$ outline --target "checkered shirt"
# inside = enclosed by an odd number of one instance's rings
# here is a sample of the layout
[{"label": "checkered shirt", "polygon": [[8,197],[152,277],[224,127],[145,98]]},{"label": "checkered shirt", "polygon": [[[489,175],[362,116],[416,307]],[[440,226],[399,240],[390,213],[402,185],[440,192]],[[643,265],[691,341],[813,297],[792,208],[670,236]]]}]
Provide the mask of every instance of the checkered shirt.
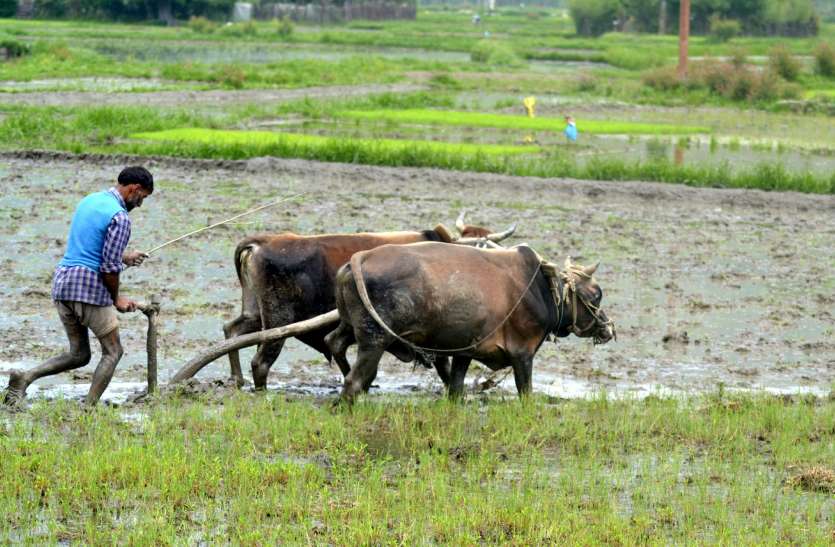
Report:
[{"label": "checkered shirt", "polygon": [[[125,211],[120,211],[114,215],[109,224],[102,248],[102,262],[99,273],[83,266],[63,267],[59,265],[54,272],[52,291],[52,300],[72,301],[83,302],[100,306],[108,306],[114,304],[110,294],[102,281],[100,273],[119,273],[124,270],[122,258],[131,234],[131,222],[128,215]],[[110,188],[109,192],[115,196],[124,209],[125,203],[122,197],[115,188]]]}]

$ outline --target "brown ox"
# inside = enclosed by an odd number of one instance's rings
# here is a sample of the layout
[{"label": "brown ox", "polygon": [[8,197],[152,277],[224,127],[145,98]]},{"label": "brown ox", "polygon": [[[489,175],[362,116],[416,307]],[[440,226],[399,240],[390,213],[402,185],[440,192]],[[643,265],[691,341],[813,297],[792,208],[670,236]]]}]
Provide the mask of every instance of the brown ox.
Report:
[{"label": "brown ox", "polygon": [[530,392],[533,357],[548,335],[594,337],[596,342],[606,343],[614,336],[614,327],[600,307],[603,292],[592,278],[596,266],[584,268],[567,264],[563,273],[541,264],[539,256],[526,245],[505,249],[485,250],[457,245],[419,243],[405,246],[386,246],[358,253],[337,274],[337,302],[341,325],[326,338],[335,359],[345,365],[345,350],[355,340],[358,345],[357,361],[344,381],[342,399],[351,403],[358,392],[368,389],[376,375],[379,361],[384,351],[389,351],[402,360],[410,360],[417,351],[453,354],[450,376],[446,381],[451,397],[461,396],[464,378],[472,358],[495,370],[512,365],[519,395]]},{"label": "brown ox", "polygon": [[[301,236],[292,233],[264,234],[247,237],[238,244],[235,253],[235,264],[242,291],[242,310],[238,317],[224,325],[224,333],[226,338],[286,325],[311,318],[335,309],[335,279],[337,270],[348,261],[354,253],[387,244],[404,244],[427,241],[450,242],[452,238],[446,229],[439,225],[434,230]],[[251,363],[255,388],[264,388],[270,368],[282,351],[284,339],[260,345]],[[333,327],[328,326],[296,337],[301,341],[325,355],[329,361],[332,355],[323,338]],[[463,225],[463,212],[456,223],[462,237],[487,237],[495,241],[508,237],[513,229],[495,234],[483,227]],[[239,386],[244,385],[238,350],[229,353],[231,373]],[[343,375],[348,375],[349,369],[340,365]]]}]

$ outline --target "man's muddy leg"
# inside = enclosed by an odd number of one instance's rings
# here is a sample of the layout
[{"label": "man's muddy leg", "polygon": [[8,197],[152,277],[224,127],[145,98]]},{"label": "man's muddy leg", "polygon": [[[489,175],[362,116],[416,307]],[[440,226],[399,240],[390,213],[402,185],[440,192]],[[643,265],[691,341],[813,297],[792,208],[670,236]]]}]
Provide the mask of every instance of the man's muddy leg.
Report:
[{"label": "man's muddy leg", "polygon": [[109,384],[115,371],[117,365],[123,354],[123,350],[120,342],[118,328],[98,339],[102,349],[102,355],[94,373],[90,389],[85,400],[85,404],[90,405],[95,405]]},{"label": "man's muddy leg", "polygon": [[5,398],[6,404],[13,404],[23,399],[28,386],[39,378],[64,372],[85,366],[90,361],[91,355],[89,341],[88,328],[78,323],[63,323],[70,345],[69,351],[49,359],[42,364],[28,371],[13,371],[10,376],[9,383]]}]

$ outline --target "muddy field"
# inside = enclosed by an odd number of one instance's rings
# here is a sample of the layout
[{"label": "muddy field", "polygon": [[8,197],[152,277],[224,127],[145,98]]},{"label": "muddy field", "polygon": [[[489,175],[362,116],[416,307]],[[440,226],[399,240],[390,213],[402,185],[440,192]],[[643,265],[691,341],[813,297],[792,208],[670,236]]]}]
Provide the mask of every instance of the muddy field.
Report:
[{"label": "muddy field", "polygon": [[[565,180],[521,178],[419,169],[399,169],[268,159],[233,162],[158,160],[28,153],[0,155],[0,226],[2,290],[0,375],[16,367],[31,367],[62,348],[66,341],[49,298],[51,272],[62,253],[74,204],[86,193],[107,187],[124,165],[143,161],[155,174],[158,189],[133,216],[132,248],[147,249],[175,236],[284,195],[306,190],[304,202],[283,206],[168,247],[139,267],[123,274],[123,292],[140,301],[153,292],[162,293],[161,382],[165,380],[200,349],[222,338],[222,324],[237,315],[240,295],[231,256],[237,241],[247,233],[284,230],[311,233],[430,228],[439,221],[451,226],[462,207],[470,210],[468,220],[500,229],[515,221],[520,224],[515,243],[527,242],[545,256],[561,263],[567,254],[579,262],[602,261],[597,277],[604,290],[604,307],[618,325],[619,341],[599,348],[575,337],[545,344],[535,360],[534,389],[558,397],[573,397],[600,390],[644,394],[655,391],[703,391],[724,387],[787,392],[828,393],[835,381],[835,341],[832,308],[835,292],[835,197],[704,189],[645,183],[595,183]],[[273,368],[270,379],[271,389],[320,394],[336,393],[342,376],[316,353],[291,340]],[[144,377],[145,318],[139,313],[121,317],[123,342],[127,352],[106,395],[117,400],[139,388]],[[441,391],[435,374],[386,357],[374,391]],[[29,395],[85,394],[94,364],[73,373],[42,380],[30,388]],[[199,376],[205,379],[225,379],[229,373],[226,359],[211,364]],[[477,384],[484,372],[473,366],[467,385]],[[247,373],[250,350],[242,354]],[[512,390],[512,376],[501,387]]]}]

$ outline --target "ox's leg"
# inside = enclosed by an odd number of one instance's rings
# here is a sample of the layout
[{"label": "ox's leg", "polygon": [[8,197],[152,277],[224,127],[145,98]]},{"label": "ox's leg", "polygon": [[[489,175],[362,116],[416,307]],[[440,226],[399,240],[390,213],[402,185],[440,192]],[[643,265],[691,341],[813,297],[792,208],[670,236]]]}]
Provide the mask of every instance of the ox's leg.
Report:
[{"label": "ox's leg", "polygon": [[451,375],[452,371],[450,365],[449,357],[445,355],[434,354],[433,365],[437,372],[445,387],[449,387],[451,379]]},{"label": "ox's leg", "polygon": [[[245,308],[240,316],[224,324],[223,330],[226,339],[258,331],[262,328],[261,318],[257,313],[254,315]],[[239,353],[237,349],[228,353],[230,364],[231,376],[235,379],[236,385],[241,388],[244,384],[244,380],[241,368]]]},{"label": "ox's leg", "polygon": [[[270,369],[282,351],[286,339],[281,339],[260,344],[251,362],[251,366],[254,386],[256,390],[266,389],[267,377]],[[297,320],[292,311],[271,297],[259,299],[258,303],[260,308],[261,324],[264,330],[288,325]],[[257,286],[266,286],[262,283]]]},{"label": "ox's leg", "polygon": [[512,366],[513,366],[514,378],[520,398],[524,398],[532,392],[532,372],[533,358],[528,356],[524,357],[514,358]]},{"label": "ox's leg", "polygon": [[471,361],[471,357],[459,356],[455,355],[452,360],[450,379],[448,386],[448,395],[451,400],[458,400],[463,396],[464,388],[464,380]]},{"label": "ox's leg", "polygon": [[337,363],[344,377],[347,377],[350,372],[351,368],[346,356],[347,350],[355,341],[353,329],[350,325],[341,321],[338,327],[325,337],[325,341],[334,359]]},{"label": "ox's leg", "polygon": [[385,350],[378,346],[372,347],[365,347],[359,346],[356,363],[345,379],[340,399],[352,405],[357,394],[365,390],[365,385],[370,386],[373,381],[376,378],[379,362]]},{"label": "ox's leg", "polygon": [[275,341],[271,341],[260,345],[251,363],[254,386],[256,390],[261,390],[266,389],[267,379],[268,374],[271,367],[279,355],[284,345],[285,339]]},{"label": "ox's leg", "polygon": [[298,335],[296,339],[323,354],[326,359],[330,362],[332,356],[330,348],[325,341],[325,337],[331,332],[332,328],[331,326],[326,326],[326,327]]}]

